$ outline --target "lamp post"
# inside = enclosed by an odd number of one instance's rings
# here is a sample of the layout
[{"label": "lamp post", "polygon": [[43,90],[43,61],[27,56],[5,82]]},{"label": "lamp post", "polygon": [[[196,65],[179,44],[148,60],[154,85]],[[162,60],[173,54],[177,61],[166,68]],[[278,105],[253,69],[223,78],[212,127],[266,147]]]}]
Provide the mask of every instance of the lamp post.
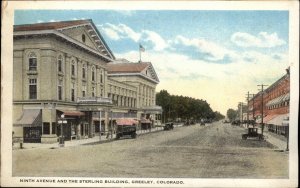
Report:
[{"label": "lamp post", "polygon": [[61,119],[57,122],[59,123],[61,127],[61,132],[60,130],[61,134],[61,135],[59,139],[59,143],[60,147],[64,147],[64,143],[63,132],[63,124],[67,124],[67,120],[64,119],[65,117],[63,113],[61,116]]}]

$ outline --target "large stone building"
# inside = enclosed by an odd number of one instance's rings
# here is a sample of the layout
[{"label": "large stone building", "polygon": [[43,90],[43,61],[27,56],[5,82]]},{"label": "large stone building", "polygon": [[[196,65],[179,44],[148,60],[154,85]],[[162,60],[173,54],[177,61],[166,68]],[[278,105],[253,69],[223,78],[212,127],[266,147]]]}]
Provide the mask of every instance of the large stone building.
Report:
[{"label": "large stone building", "polygon": [[[155,105],[155,87],[160,82],[151,63],[141,63],[123,62],[126,60],[116,60],[112,52],[91,20],[69,21],[20,25],[14,26],[13,57],[13,113],[14,123],[13,127],[14,137],[22,138],[24,142],[57,142],[57,137],[63,133],[65,139],[80,139],[93,137],[101,131],[105,132],[112,128],[117,119],[130,118],[139,121],[145,119],[154,120],[157,114],[161,114],[161,107]],[[60,123],[62,119],[66,122],[62,127]]]}]

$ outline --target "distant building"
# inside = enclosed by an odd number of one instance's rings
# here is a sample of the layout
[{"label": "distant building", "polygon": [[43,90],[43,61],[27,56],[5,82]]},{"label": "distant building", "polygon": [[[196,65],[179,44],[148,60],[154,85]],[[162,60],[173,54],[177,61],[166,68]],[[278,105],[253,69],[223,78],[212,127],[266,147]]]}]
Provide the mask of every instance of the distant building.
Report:
[{"label": "distant building", "polygon": [[[61,135],[61,127],[59,123],[63,114],[68,124],[63,125],[63,134],[66,140],[75,139],[90,138],[96,136],[101,131],[107,131],[114,126],[117,119],[128,118],[139,120],[143,117],[148,115],[148,119],[154,119],[153,115],[161,113],[161,107],[155,105],[155,87],[160,82],[151,63],[142,63],[120,62],[116,66],[117,61],[112,52],[97,29],[92,20],[77,20],[75,21],[68,21],[45,23],[18,25],[14,25],[13,44],[13,125],[14,137],[19,137],[25,142],[39,142],[46,143],[57,142],[57,137]],[[124,64],[118,71],[117,67]],[[121,69],[128,67],[125,71]]]}]

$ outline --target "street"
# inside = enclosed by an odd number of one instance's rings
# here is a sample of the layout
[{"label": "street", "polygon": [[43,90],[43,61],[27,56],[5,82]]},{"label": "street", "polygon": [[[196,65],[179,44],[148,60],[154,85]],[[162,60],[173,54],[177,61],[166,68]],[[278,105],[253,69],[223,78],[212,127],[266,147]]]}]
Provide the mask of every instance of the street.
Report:
[{"label": "street", "polygon": [[173,130],[169,131],[162,131],[139,136],[135,139],[122,139],[111,142],[98,144],[89,144],[80,146],[54,149],[47,149],[45,148],[35,149],[13,150],[13,176],[74,177],[121,177],[136,178],[140,177],[159,178],[288,178],[288,152],[280,152],[275,149],[273,145],[265,141],[259,141],[255,139],[242,140],[241,134],[245,133],[245,129],[228,124],[224,124],[219,121],[205,126],[195,125],[191,126],[177,127]]}]

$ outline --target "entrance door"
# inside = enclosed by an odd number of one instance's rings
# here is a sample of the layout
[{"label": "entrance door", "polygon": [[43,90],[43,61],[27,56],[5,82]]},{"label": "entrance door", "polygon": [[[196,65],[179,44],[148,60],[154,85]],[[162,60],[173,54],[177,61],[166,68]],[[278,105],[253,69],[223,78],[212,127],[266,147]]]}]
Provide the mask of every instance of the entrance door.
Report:
[{"label": "entrance door", "polygon": [[23,129],[23,133],[24,143],[41,143],[42,127],[24,127]]}]

